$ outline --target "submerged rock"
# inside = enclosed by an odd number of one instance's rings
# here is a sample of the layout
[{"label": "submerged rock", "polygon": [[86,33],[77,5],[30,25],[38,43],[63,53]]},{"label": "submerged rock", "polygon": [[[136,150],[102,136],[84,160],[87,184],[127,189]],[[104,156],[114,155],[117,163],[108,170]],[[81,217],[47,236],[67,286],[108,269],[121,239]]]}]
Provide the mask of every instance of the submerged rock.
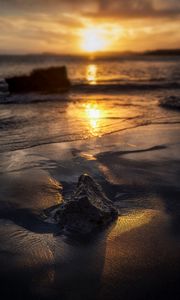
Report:
[{"label": "submerged rock", "polygon": [[37,69],[32,71],[29,76],[27,75],[17,76],[9,78],[5,78],[8,85],[9,91],[11,93],[20,93],[37,92],[37,91],[41,92],[45,92],[64,91],[70,88],[70,82],[67,75],[67,71],[65,66],[61,66],[63,67],[52,67],[45,69]]},{"label": "submerged rock", "polygon": [[171,96],[167,97],[161,100],[160,102],[160,106],[167,108],[176,109],[178,109],[179,111],[180,107],[180,97],[176,96]]},{"label": "submerged rock", "polygon": [[46,221],[59,224],[62,229],[68,232],[76,232],[84,234],[89,233],[96,229],[103,227],[107,225],[118,217],[118,210],[114,207],[113,202],[108,199],[103,192],[101,188],[90,176],[86,175],[82,175],[79,179],[76,189],[69,201],[63,203],[58,206],[49,209],[44,212],[49,217]]}]

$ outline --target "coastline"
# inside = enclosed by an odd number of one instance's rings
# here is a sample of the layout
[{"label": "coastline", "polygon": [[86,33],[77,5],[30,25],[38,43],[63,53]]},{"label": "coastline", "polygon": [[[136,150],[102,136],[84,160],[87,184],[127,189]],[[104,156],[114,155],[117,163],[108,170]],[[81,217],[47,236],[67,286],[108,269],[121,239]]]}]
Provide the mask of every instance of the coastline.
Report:
[{"label": "coastline", "polygon": [[[178,294],[178,271],[180,263],[179,254],[179,233],[180,227],[178,215],[179,197],[179,124],[145,126],[106,136],[99,138],[95,137],[88,140],[40,146],[30,149],[15,151],[5,155],[4,159],[8,164],[4,169],[5,173],[1,175],[1,204],[7,208],[16,207],[19,213],[17,218],[7,216],[2,219],[0,229],[1,242],[2,290],[5,296],[20,292],[29,299],[36,296],[40,299],[56,299],[57,295],[61,295],[65,299],[97,299],[114,299],[118,297],[126,297],[126,299],[158,299],[162,294],[165,299],[175,298]],[[84,171],[90,173],[101,184],[109,198],[113,199],[119,210],[120,214],[118,221],[105,231],[88,241],[79,241],[56,235],[53,228],[38,227],[39,233],[24,216],[22,209],[26,208],[34,214],[40,210],[58,203],[61,199],[60,182],[63,187],[63,197],[67,197],[71,193],[79,175]],[[11,291],[7,290],[7,283],[11,282]],[[22,160],[26,167],[18,165]],[[164,146],[159,148],[152,148],[159,145]],[[3,263],[8,259],[10,263]],[[146,135],[146,139],[141,138]]]},{"label": "coastline", "polygon": [[[180,125],[179,104],[180,94],[179,59],[162,57],[149,58],[145,57],[140,60],[132,58],[85,62],[79,60],[68,62],[68,74],[74,86],[67,94],[46,94],[40,93],[3,96],[4,81],[0,82],[1,95],[0,104],[0,232],[0,265],[1,293],[3,300],[14,298],[23,299],[56,300],[60,298],[64,300],[84,300],[135,299],[140,300],[179,299],[179,276],[180,259],[179,255],[180,241],[179,203],[180,191],[179,187],[180,177],[180,141],[179,137]],[[119,212],[119,219],[105,230],[85,237],[63,235],[58,225],[45,223],[41,216],[45,210],[61,203],[63,199],[69,199],[75,189],[79,176],[85,173],[89,174],[101,185],[104,192],[114,203]],[[8,62],[1,57],[0,77],[27,74],[35,67],[57,66],[65,62],[54,57],[45,57],[43,61],[35,57],[23,57],[13,58]]]}]

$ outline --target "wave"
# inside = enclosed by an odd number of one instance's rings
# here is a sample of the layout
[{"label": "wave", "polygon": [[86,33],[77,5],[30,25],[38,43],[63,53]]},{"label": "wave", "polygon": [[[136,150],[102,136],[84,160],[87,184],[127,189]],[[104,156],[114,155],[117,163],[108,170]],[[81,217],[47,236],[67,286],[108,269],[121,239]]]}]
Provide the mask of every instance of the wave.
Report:
[{"label": "wave", "polygon": [[[142,82],[132,83],[118,83],[96,84],[73,84],[69,92],[48,94],[37,93],[19,94],[10,95],[7,89],[7,85],[3,85],[2,80],[0,83],[0,104],[6,104],[17,103],[21,104],[34,102],[33,103],[48,101],[46,102],[58,101],[62,101],[66,102],[67,101],[72,100],[72,95],[74,96],[78,94],[83,94],[81,93],[87,94],[91,93],[93,94],[97,93],[117,94],[123,92],[139,91],[170,90],[180,89],[180,82],[150,82],[146,83]],[[180,106],[178,100],[171,97],[160,102],[162,106],[173,106],[177,108]]]},{"label": "wave", "polygon": [[35,93],[21,94],[9,95],[9,93],[0,93],[0,104],[4,105],[15,104],[26,104],[46,102],[60,102],[58,101],[64,102],[62,101],[66,102],[69,101],[69,96],[67,93],[59,94],[41,94]]},{"label": "wave", "polygon": [[75,85],[72,87],[72,91],[77,92],[89,92],[93,93],[104,92],[109,92],[114,93],[123,91],[127,91],[150,90],[169,89],[180,89],[180,82],[166,82],[164,83],[160,82],[159,84],[158,80],[155,84],[155,82],[142,83],[142,82],[133,83],[117,84],[80,84]]},{"label": "wave", "polygon": [[[0,153],[9,152],[13,152],[18,150],[22,150],[31,149],[36,147],[49,145],[63,143],[75,142],[79,141],[86,140],[92,137],[92,136],[77,135],[72,133],[73,134],[65,134],[61,135],[53,136],[32,141],[28,140],[24,140],[8,142],[9,143],[3,143],[0,148]],[[177,120],[173,121],[149,121],[143,120],[145,121],[138,121],[138,122],[131,125],[127,125],[124,127],[115,129],[113,128],[108,131],[103,133],[102,136],[106,136],[134,129],[141,127],[144,127],[154,125],[167,125],[180,124],[180,121]],[[23,170],[26,170],[26,167],[24,167]]]},{"label": "wave", "polygon": [[[74,81],[74,84],[78,85],[81,84],[86,84],[93,85],[93,82],[95,82],[94,86],[95,85],[107,85],[112,84],[119,85],[124,84],[122,85],[129,84],[148,84],[154,82],[154,83],[158,82],[163,83],[167,83],[171,81],[171,80],[164,76],[165,77],[156,77],[138,78],[137,80],[137,78],[126,75],[125,77],[125,75],[118,78],[119,77],[105,78],[101,79],[97,78],[97,80],[93,80],[93,79],[89,81],[87,80],[78,79]],[[178,81],[180,80],[180,76],[174,78],[176,79],[174,80]]]}]

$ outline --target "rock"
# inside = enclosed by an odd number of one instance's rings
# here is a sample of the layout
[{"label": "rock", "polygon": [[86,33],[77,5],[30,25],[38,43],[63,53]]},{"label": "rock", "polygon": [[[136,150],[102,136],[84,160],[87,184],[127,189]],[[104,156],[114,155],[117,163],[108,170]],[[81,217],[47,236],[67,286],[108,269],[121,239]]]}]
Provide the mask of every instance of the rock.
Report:
[{"label": "rock", "polygon": [[89,233],[96,229],[104,227],[114,220],[118,217],[118,212],[111,201],[106,197],[101,188],[90,176],[86,175],[82,175],[79,179],[77,187],[70,200],[63,203],[58,206],[46,210],[45,214],[49,217],[46,221],[59,224],[61,228],[67,232],[75,232],[83,234]]},{"label": "rock", "polygon": [[165,98],[160,101],[160,106],[167,108],[176,109],[178,109],[179,111],[180,107],[180,97],[176,96],[169,96]]},{"label": "rock", "polygon": [[39,92],[46,92],[65,91],[70,88],[70,82],[67,76],[67,71],[65,66],[61,66],[63,67],[52,67],[45,69],[39,69],[33,70],[29,76],[27,75],[18,76],[9,78],[6,78],[6,82],[8,83],[9,91],[11,93],[18,93]]}]

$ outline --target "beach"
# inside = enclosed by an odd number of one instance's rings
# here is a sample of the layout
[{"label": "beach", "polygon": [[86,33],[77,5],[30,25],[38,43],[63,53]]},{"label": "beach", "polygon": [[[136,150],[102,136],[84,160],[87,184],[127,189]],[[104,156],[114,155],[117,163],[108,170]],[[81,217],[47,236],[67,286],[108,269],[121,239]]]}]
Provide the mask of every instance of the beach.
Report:
[{"label": "beach", "polygon": [[[125,59],[115,63],[111,61],[101,62],[63,61],[52,58],[42,62],[43,66],[66,63],[73,86],[70,92],[63,94],[35,94],[6,96],[2,93],[1,99],[0,126],[0,236],[1,292],[4,300],[14,297],[18,299],[94,299],[178,299],[179,293],[180,241],[179,206],[180,158],[180,116],[179,110],[160,106],[161,99],[168,99],[172,96],[180,98],[180,78],[179,71],[180,60],[170,59],[143,59],[129,62]],[[104,192],[113,202],[119,213],[118,219],[104,230],[83,238],[73,237],[60,234],[59,226],[45,223],[37,217],[45,209],[58,204],[71,195],[76,186],[79,176],[84,173],[89,174],[101,185]],[[1,75],[2,79],[8,74],[20,73],[34,68],[34,63],[19,58],[9,65],[2,61]]]}]

